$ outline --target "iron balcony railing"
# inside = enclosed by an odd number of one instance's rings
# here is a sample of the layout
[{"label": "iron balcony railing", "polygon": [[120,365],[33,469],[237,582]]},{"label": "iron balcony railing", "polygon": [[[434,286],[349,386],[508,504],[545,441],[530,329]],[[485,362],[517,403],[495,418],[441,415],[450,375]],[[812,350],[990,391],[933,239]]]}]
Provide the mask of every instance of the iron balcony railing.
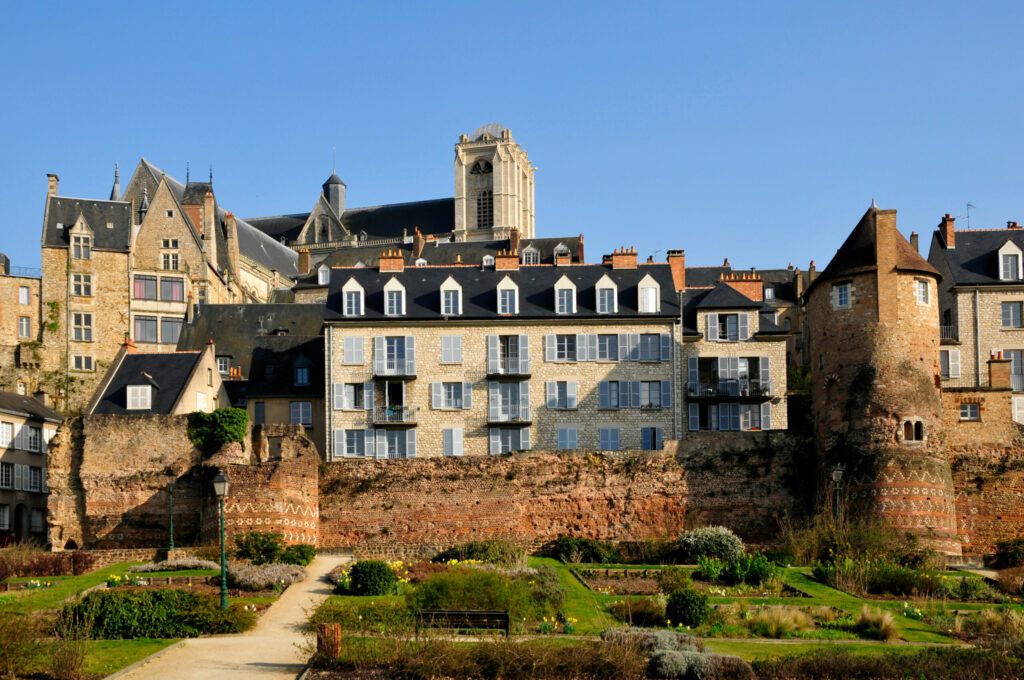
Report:
[{"label": "iron balcony railing", "polygon": [[988,387],[988,377],[987,373],[982,373],[980,380],[974,376],[942,377],[941,382],[942,388],[947,389]]},{"label": "iron balcony railing", "polygon": [[531,422],[531,412],[529,407],[522,407],[517,404],[509,404],[507,405],[501,405],[495,409],[491,409],[489,418],[490,422],[499,422],[504,423]]},{"label": "iron balcony railing", "polygon": [[958,327],[953,325],[940,325],[940,340],[958,340]]},{"label": "iron balcony railing", "polygon": [[405,376],[414,374],[414,363],[406,360],[404,357],[388,357],[383,360],[374,361],[374,369],[375,375],[382,376]]},{"label": "iron balcony railing", "polygon": [[375,424],[416,424],[416,410],[410,407],[398,406],[386,406],[384,407],[375,407],[373,411],[373,420]]},{"label": "iron balcony railing", "polygon": [[491,362],[489,374],[494,375],[527,375],[530,373],[529,362],[521,360],[519,355],[514,353],[500,354],[497,364]]},{"label": "iron balcony railing", "polygon": [[688,383],[688,396],[695,397],[738,396],[772,396],[772,382],[752,379],[728,379],[724,380],[715,380],[698,384]]}]

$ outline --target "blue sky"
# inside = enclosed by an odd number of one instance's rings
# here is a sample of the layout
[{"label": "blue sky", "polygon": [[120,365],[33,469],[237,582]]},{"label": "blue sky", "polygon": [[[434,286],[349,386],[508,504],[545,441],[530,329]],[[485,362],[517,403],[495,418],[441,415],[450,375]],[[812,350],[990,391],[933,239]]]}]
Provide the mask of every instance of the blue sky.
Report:
[{"label": "blue sky", "polygon": [[352,206],[451,196],[453,146],[459,134],[491,121],[509,126],[537,167],[537,234],[585,234],[590,261],[618,245],[636,245],[643,256],[678,246],[687,250],[688,263],[767,267],[826,263],[873,198],[883,207],[898,209],[900,229],[930,234],[944,212],[963,215],[970,200],[972,226],[993,228],[1024,219],[1021,50],[1024,4],[919,2],[693,3],[426,2],[390,3],[52,3],[12,4],[0,29],[0,141],[0,248],[16,265],[37,266],[47,171],[61,175],[61,194],[106,198],[115,161],[126,178],[141,155],[182,179],[187,162],[199,177],[213,164],[218,201],[241,216],[308,211],[331,169],[332,147]]}]

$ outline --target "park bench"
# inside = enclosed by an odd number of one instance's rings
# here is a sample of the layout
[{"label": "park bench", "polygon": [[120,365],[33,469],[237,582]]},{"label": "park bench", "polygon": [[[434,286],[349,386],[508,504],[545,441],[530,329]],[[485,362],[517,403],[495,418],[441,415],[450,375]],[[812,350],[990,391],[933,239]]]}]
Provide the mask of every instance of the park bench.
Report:
[{"label": "park bench", "polygon": [[419,637],[420,629],[441,628],[465,630],[503,630],[506,638],[510,635],[510,620],[508,611],[420,609],[416,613],[416,636]]}]

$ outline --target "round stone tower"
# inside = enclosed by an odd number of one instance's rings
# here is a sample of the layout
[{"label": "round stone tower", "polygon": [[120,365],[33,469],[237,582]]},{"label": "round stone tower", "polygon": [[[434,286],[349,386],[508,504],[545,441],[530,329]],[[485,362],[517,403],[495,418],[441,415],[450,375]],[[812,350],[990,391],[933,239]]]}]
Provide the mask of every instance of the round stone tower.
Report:
[{"label": "round stone tower", "polygon": [[937,286],[941,276],[896,229],[896,210],[882,210],[872,205],[830,262],[805,293],[812,375],[811,391],[816,427],[816,440],[825,474],[836,465],[846,466],[841,488],[850,512],[875,514],[891,525],[915,534],[924,545],[948,554],[960,555],[952,477],[945,451],[938,379],[939,342]]}]

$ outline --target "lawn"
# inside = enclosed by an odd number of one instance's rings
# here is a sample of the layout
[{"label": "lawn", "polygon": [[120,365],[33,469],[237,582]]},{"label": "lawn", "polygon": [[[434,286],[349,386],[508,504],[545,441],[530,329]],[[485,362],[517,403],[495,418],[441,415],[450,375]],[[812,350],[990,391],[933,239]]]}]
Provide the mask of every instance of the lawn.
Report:
[{"label": "lawn", "polygon": [[176,643],[174,639],[143,639],[130,640],[99,640],[89,641],[85,667],[86,673],[105,676],[109,675],[122,669]]},{"label": "lawn", "polygon": [[76,576],[66,576],[43,578],[37,579],[51,582],[53,586],[27,591],[20,591],[15,597],[14,601],[7,605],[12,611],[20,613],[29,613],[34,611],[59,609],[62,605],[63,601],[89,588],[105,583],[108,577],[117,574],[124,574],[130,566],[139,563],[135,562],[126,562],[112,565],[99,570]]},{"label": "lawn", "polygon": [[607,613],[604,604],[613,597],[599,595],[589,589],[575,577],[564,563],[552,558],[532,557],[528,560],[531,566],[551,566],[558,572],[561,584],[566,591],[566,595],[562,610],[567,617],[577,619],[576,627],[579,634],[588,635],[595,635],[615,625],[616,621]]}]

